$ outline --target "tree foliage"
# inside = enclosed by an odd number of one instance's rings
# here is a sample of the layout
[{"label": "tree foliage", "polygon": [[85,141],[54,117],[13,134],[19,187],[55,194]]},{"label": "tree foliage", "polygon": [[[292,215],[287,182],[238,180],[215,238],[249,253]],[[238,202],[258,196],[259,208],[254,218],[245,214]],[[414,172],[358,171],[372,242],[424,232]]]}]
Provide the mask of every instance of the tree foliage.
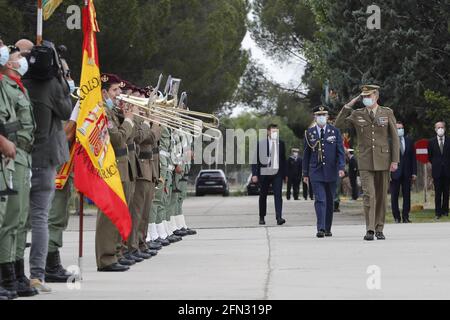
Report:
[{"label": "tree foliage", "polygon": [[[100,31],[98,37],[101,71],[115,73],[140,85],[155,84],[160,73],[183,78],[182,89],[188,92],[191,107],[201,111],[212,112],[220,108],[233,94],[246,67],[248,59],[247,53],[241,49],[241,43],[246,33],[248,5],[246,0],[127,0],[95,0]],[[0,24],[2,33],[10,44],[23,36],[34,40],[36,29],[36,2],[27,0],[0,0]],[[69,5],[80,5],[84,2],[80,0],[66,0],[44,26],[44,38],[67,46],[69,50],[69,59],[73,73],[78,77],[81,65],[81,46],[82,36],[80,30],[67,30],[66,23],[68,16],[66,10]]]}]

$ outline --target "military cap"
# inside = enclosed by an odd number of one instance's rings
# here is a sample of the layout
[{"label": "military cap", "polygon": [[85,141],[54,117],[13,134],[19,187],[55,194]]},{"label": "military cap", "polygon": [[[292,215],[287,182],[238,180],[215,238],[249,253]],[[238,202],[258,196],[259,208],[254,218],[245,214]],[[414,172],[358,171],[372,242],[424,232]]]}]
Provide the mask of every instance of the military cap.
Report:
[{"label": "military cap", "polygon": [[314,107],[313,113],[316,115],[328,115],[329,113],[329,108],[325,106],[320,105],[315,108]]},{"label": "military cap", "polygon": [[296,148],[292,148],[291,151],[294,152],[300,152],[300,149]]},{"label": "military cap", "polygon": [[380,86],[374,85],[365,85],[361,86],[361,88],[362,93],[360,94],[363,96],[367,96],[372,94],[376,92],[380,89]]},{"label": "military cap", "polygon": [[117,75],[104,73],[104,74],[101,75],[101,80],[103,84],[111,84],[109,85],[116,84],[121,84],[122,82],[122,81]]}]

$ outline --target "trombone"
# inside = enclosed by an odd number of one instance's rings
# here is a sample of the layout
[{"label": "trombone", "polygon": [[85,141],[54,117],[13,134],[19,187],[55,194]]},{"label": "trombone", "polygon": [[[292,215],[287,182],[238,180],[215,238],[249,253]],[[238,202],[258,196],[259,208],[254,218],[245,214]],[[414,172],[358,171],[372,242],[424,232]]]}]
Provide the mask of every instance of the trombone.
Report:
[{"label": "trombone", "polygon": [[[160,99],[152,101],[151,99],[125,95],[120,95],[117,99],[121,101],[138,107],[145,115],[133,113],[134,115],[149,121],[151,121],[167,127],[171,129],[186,133],[196,138],[202,135],[203,136],[212,139],[220,139],[222,135],[221,131],[217,129],[220,125],[220,121],[216,116],[200,112],[195,112],[178,108],[175,107],[175,100]],[[214,135],[203,132],[203,129],[207,129],[215,133]],[[201,117],[209,120],[212,122],[206,122],[196,117]],[[157,117],[154,120],[152,116]]]}]

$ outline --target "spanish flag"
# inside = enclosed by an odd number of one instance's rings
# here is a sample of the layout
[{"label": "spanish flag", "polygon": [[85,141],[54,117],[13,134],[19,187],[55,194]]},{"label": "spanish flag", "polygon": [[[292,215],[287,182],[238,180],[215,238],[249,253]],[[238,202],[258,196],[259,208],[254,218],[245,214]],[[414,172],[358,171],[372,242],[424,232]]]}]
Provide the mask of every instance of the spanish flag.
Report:
[{"label": "spanish flag", "polygon": [[109,217],[121,234],[123,240],[127,240],[131,229],[131,219],[124,193],[114,153],[108,132],[108,122],[103,105],[103,100],[101,92],[101,84],[99,62],[96,38],[96,32],[99,32],[93,0],[89,0],[83,10],[83,31],[84,35],[83,48],[83,61],[79,93],[80,97],[80,110],[77,122],[77,147],[75,152],[74,169],[74,178],[75,186],[82,194],[91,199],[104,214]]},{"label": "spanish flag", "polygon": [[62,2],[64,0],[43,0],[42,6],[43,10],[43,14],[44,20],[48,20],[54,12]]}]

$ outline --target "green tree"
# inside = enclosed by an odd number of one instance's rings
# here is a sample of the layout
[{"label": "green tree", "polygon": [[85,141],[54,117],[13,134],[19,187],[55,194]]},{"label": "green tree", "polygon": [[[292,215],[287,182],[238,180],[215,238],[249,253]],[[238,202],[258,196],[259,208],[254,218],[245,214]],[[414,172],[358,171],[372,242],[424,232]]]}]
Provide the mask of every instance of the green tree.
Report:
[{"label": "green tree", "polygon": [[[214,112],[230,99],[237,87],[248,62],[247,53],[240,48],[246,31],[248,5],[246,0],[231,0],[227,1],[215,0],[132,0],[128,1],[114,0],[95,0],[100,31],[98,37],[101,71],[115,73],[139,85],[146,86],[155,83],[160,73],[169,74],[183,79],[181,90],[189,92],[189,104],[198,111]],[[79,76],[81,65],[81,46],[82,36],[80,30],[70,30],[66,28],[67,6],[74,4],[80,5],[84,2],[80,0],[66,0],[44,26],[44,38],[68,46],[68,58],[76,80]],[[36,12],[36,2],[27,0],[1,0],[0,5],[9,4],[8,12],[14,13],[11,17],[17,24],[17,31],[12,27],[3,29],[8,33],[8,42],[12,43],[20,37],[35,38]],[[9,25],[2,12],[0,26]]]}]

